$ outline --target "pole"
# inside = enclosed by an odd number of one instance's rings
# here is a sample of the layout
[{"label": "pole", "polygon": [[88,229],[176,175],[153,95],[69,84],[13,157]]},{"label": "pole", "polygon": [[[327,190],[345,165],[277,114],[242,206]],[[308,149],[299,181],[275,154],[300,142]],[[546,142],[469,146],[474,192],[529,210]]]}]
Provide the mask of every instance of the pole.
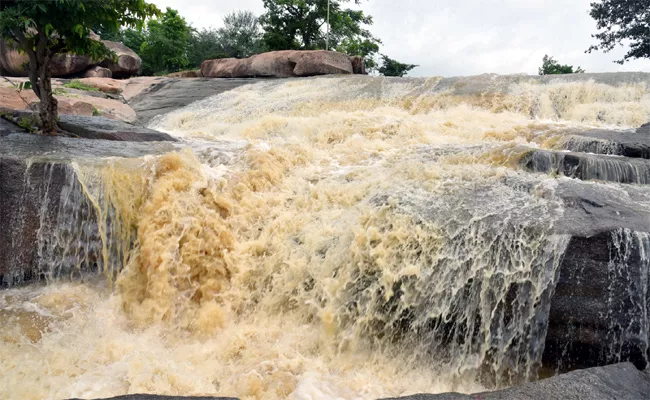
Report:
[{"label": "pole", "polygon": [[328,0],[327,5],[327,26],[326,45],[326,50],[329,50],[329,45],[330,25],[330,0]]}]

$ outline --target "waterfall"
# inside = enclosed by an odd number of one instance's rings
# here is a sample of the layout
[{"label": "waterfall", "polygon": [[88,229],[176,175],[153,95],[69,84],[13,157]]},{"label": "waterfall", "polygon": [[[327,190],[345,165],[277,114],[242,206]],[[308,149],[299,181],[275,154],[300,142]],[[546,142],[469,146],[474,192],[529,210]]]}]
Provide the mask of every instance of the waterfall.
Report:
[{"label": "waterfall", "polygon": [[[370,77],[334,77],[264,81],[231,90],[154,119],[151,125],[181,139],[174,147],[121,156],[80,157],[77,153],[41,167],[44,184],[27,181],[21,186],[34,193],[25,206],[38,203],[38,230],[30,265],[47,279],[47,285],[18,286],[0,292],[0,316],[11,322],[0,328],[0,370],[0,392],[8,398],[96,397],[138,392],[238,396],[257,399],[318,398],[369,399],[423,392],[457,391],[473,392],[534,380],[540,373],[556,287],[572,237],[555,229],[570,205],[556,192],[559,179],[553,172],[596,182],[601,187],[622,183],[647,184],[646,164],[592,155],[571,163],[571,154],[554,151],[568,131],[593,127],[627,129],[648,121],[650,94],[645,82],[548,81],[541,78],[484,76],[469,78],[394,79]],[[648,233],[622,229],[609,234],[608,276],[607,355],[613,361],[648,352]],[[24,376],[38,376],[37,384],[25,389]],[[617,154],[605,146],[598,153]]]}]

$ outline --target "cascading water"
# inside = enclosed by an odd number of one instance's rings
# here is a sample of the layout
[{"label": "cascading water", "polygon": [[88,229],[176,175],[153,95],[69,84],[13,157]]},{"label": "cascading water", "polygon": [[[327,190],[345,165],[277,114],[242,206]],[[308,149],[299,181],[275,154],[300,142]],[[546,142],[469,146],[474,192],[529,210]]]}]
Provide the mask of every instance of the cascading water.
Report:
[{"label": "cascading water", "polygon": [[[447,89],[438,79],[334,78],[265,81],[223,93],[155,120],[151,126],[183,138],[176,152],[130,159],[78,160],[73,164],[79,187],[94,214],[101,249],[92,252],[111,285],[100,276],[81,282],[59,282],[0,291],[0,315],[6,322],[0,329],[0,391],[6,399],[94,397],[143,392],[166,394],[219,394],[251,399],[368,399],[422,392],[458,391],[471,392],[534,379],[541,362],[551,297],[569,236],[556,234],[553,228],[563,214],[563,202],[555,193],[556,177],[520,171],[517,160],[531,147],[556,148],[564,129],[583,126],[613,126],[628,128],[646,122],[650,113],[650,94],[645,84],[607,85],[587,81],[549,84],[515,83],[506,91],[486,90],[474,95],[459,85]],[[40,232],[43,258],[66,257],[50,248],[74,248],[69,231],[84,214],[63,204],[59,209],[56,232]],[[625,250],[620,250],[620,262],[611,271],[625,271]]]}]

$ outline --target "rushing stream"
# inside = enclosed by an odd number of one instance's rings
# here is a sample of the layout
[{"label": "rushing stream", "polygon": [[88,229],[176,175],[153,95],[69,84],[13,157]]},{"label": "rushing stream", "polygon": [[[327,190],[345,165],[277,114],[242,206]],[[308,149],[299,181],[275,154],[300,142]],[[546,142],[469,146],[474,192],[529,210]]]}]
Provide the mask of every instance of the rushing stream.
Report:
[{"label": "rushing stream", "polygon": [[[51,399],[103,397],[128,393],[191,394],[235,396],[245,399],[371,399],[425,392],[473,392],[534,379],[540,365],[552,292],[569,236],[553,233],[565,205],[555,193],[558,177],[520,170],[519,157],[530,148],[560,149],[563,131],[584,127],[634,128],[649,120],[650,90],[645,83],[614,85],[590,82],[508,83],[507,89],[463,94],[463,87],[440,88],[438,79],[393,79],[366,77],[267,80],[214,96],[152,121],[151,126],[182,139],[172,152],[135,158],[73,158],[70,188],[84,194],[62,204],[53,229],[39,232],[39,250],[50,274],[47,284],[0,290],[0,397],[7,399]],[[72,257],[104,274],[87,275],[64,269],[62,260]],[[87,211],[93,209],[98,230],[84,230]]]}]

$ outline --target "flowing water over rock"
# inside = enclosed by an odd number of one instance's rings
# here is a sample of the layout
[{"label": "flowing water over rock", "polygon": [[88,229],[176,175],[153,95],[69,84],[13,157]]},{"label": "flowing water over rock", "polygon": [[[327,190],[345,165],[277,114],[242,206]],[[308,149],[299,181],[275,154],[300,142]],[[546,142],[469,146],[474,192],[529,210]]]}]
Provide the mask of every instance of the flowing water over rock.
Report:
[{"label": "flowing water over rock", "polygon": [[[57,164],[44,163],[41,181],[47,182],[54,165],[62,165],[60,194],[48,195],[47,185],[27,185],[35,199],[54,199],[57,205],[31,200],[51,211],[18,213],[37,216],[37,251],[25,259],[3,261],[10,271],[1,271],[5,286],[39,274],[50,278],[48,284],[14,287],[0,292],[0,316],[7,322],[0,327],[0,392],[6,398],[103,397],[128,393],[213,394],[251,399],[366,399],[455,390],[467,393],[507,386],[536,378],[545,356],[546,336],[562,338],[565,332],[548,325],[558,318],[553,295],[573,278],[563,272],[579,239],[607,234],[606,274],[601,283],[609,286],[607,330],[605,362],[617,361],[642,348],[636,359],[647,360],[648,220],[626,215],[650,215],[650,189],[610,182],[578,182],[568,177],[643,184],[640,171],[626,180],[533,167],[528,169],[556,174],[526,172],[522,161],[528,154],[557,154],[576,130],[603,128],[627,133],[650,118],[650,76],[632,73],[621,80],[609,75],[568,78],[497,77],[402,79],[360,77],[272,80],[239,87],[152,120],[151,126],[181,139],[133,154],[105,151],[86,159],[73,152],[56,152]],[[567,221],[586,221],[595,215],[584,204],[613,212],[584,227]],[[576,338],[557,339],[556,354],[571,352],[557,347]],[[590,190],[602,197],[603,206],[585,194]],[[29,163],[21,177],[32,180]],[[19,206],[25,199],[20,193],[12,201]],[[548,367],[572,358],[559,356]],[[3,227],[23,226],[3,219]]]}]

